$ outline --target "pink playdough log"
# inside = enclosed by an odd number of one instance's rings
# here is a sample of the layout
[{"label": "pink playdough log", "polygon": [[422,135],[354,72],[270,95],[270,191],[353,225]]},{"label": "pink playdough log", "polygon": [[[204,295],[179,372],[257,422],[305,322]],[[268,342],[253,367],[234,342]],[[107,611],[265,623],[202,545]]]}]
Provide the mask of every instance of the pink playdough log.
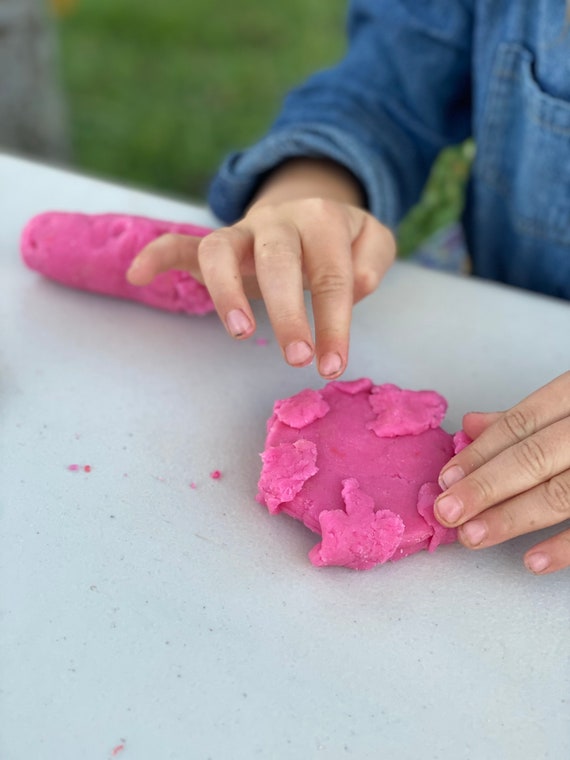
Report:
[{"label": "pink playdough log", "polygon": [[33,217],[23,231],[21,239],[21,254],[27,266],[47,277],[74,288],[132,300],[163,310],[203,315],[215,309],[206,288],[187,272],[171,271],[158,275],[151,284],[141,287],[132,286],[126,279],[126,273],[135,256],[152,240],[169,232],[202,237],[209,233],[210,229],[189,224],[176,223],[123,214],[101,214],[91,215],[79,213],[47,212]]},{"label": "pink playdough log", "polygon": [[455,541],[457,531],[440,526],[433,513],[434,500],[441,491],[437,482],[441,469],[469,440],[462,431],[452,436],[440,427],[447,408],[447,401],[436,392],[403,390],[392,384],[375,385],[367,378],[347,382],[333,381],[320,390],[306,389],[290,398],[277,401],[267,425],[267,434],[257,498],[272,513],[285,512],[321,536],[321,541],[309,553],[310,560],[315,566],[338,565],[356,569],[368,569],[390,560],[394,561],[425,549],[433,551],[441,544]]}]

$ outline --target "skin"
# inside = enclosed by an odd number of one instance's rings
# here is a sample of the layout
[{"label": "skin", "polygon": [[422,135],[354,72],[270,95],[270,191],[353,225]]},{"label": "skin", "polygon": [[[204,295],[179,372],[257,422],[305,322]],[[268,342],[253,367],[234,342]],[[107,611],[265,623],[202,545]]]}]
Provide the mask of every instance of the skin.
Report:
[{"label": "skin", "polygon": [[[207,286],[222,323],[235,339],[246,339],[255,332],[255,320],[248,297],[262,297],[285,360],[292,366],[304,366],[316,359],[319,373],[328,380],[341,375],[347,366],[352,305],[374,291],[395,257],[396,246],[392,232],[361,207],[364,199],[360,185],[348,171],[329,161],[301,159],[285,163],[271,175],[242,219],[232,226],[219,229],[202,239],[178,235],[166,235],[151,243],[137,256],[126,277],[134,285],[146,285],[159,273],[173,268],[187,271]],[[315,331],[312,335],[303,295],[304,287],[311,292]]]},{"label": "skin", "polygon": [[[251,337],[257,325],[248,299],[262,297],[285,360],[292,366],[304,366],[316,359],[319,373],[328,380],[338,378],[347,366],[352,305],[374,291],[395,258],[396,246],[392,232],[363,209],[365,197],[357,180],[346,169],[326,160],[297,159],[279,166],[263,185],[243,218],[233,225],[215,231],[203,238],[167,234],[148,245],[135,259],[126,277],[134,285],[144,286],[160,273],[172,269],[187,271],[207,286],[222,323],[233,338],[241,340]],[[445,526],[458,528],[459,540],[468,548],[478,550],[545,527],[556,525],[570,519],[570,374],[567,372],[505,412],[466,414],[462,426],[473,442],[448,463],[439,477],[443,492],[435,502],[435,516]],[[539,576],[570,566],[570,528],[532,547],[523,558],[527,568]],[[304,302],[303,289],[310,290],[314,320],[313,336]]]},{"label": "skin", "polygon": [[[495,545],[520,535],[562,523],[570,519],[570,371],[562,375],[533,393],[506,412],[490,413],[468,413],[463,420],[464,431],[475,440],[448,463],[440,475],[440,484],[445,492],[436,499],[434,511],[439,521],[448,527],[458,527],[459,540],[467,547],[476,550]],[[570,566],[570,528],[533,546],[525,555],[524,562],[528,569],[538,575],[548,574]]]}]

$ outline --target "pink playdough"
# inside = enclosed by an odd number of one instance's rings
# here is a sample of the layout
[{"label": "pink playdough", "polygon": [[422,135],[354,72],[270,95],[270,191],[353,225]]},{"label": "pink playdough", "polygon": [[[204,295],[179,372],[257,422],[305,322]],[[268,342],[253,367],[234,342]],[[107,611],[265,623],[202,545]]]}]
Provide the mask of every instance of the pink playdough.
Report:
[{"label": "pink playdough", "polygon": [[205,236],[211,230],[193,225],[160,221],[138,216],[115,214],[90,215],[78,213],[48,212],[32,218],[23,231],[21,242],[21,253],[26,264],[43,275],[75,288],[137,301],[153,307],[169,311],[196,314],[205,314],[215,309],[206,288],[186,272],[172,271],[161,274],[148,286],[136,287],[127,282],[125,275],[136,254],[152,240],[168,232],[197,236]]},{"label": "pink playdough", "polygon": [[368,569],[389,560],[397,560],[424,549],[434,550],[441,544],[454,542],[457,531],[440,526],[433,513],[434,500],[441,491],[437,483],[439,473],[446,462],[470,440],[462,431],[453,436],[439,427],[447,407],[445,399],[434,391],[403,390],[392,384],[374,386],[371,380],[365,378],[349,382],[332,381],[319,391],[305,390],[288,399],[277,401],[267,425],[267,436],[257,498],[273,514],[283,511],[302,522],[322,539],[309,553],[310,561],[317,566],[338,565],[356,569]]}]

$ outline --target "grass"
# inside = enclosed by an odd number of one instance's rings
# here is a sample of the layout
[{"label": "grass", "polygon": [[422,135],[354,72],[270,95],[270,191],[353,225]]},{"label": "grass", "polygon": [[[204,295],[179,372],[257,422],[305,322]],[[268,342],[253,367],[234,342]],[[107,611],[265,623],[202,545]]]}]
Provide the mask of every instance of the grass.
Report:
[{"label": "grass", "polygon": [[[69,104],[75,164],[91,173],[199,201],[205,198],[206,188],[217,166],[229,151],[249,145],[262,135],[277,111],[285,92],[311,72],[335,62],[343,53],[345,0],[290,0],[276,5],[259,0],[192,0],[188,2],[172,0],[78,0],[74,8],[60,19],[62,76]],[[400,229],[400,246],[404,253],[460,211],[467,162],[461,150],[455,149],[438,162],[421,205],[413,210]]]}]

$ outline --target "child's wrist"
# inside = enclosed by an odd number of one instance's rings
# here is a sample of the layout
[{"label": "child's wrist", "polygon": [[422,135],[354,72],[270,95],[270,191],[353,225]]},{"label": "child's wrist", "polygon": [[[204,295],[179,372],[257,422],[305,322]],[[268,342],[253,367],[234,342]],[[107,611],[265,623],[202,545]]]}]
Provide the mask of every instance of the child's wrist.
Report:
[{"label": "child's wrist", "polygon": [[360,207],[364,206],[365,193],[359,182],[353,174],[343,166],[328,159],[296,158],[284,162],[274,169],[257,191],[249,208],[305,198],[319,197]]}]

